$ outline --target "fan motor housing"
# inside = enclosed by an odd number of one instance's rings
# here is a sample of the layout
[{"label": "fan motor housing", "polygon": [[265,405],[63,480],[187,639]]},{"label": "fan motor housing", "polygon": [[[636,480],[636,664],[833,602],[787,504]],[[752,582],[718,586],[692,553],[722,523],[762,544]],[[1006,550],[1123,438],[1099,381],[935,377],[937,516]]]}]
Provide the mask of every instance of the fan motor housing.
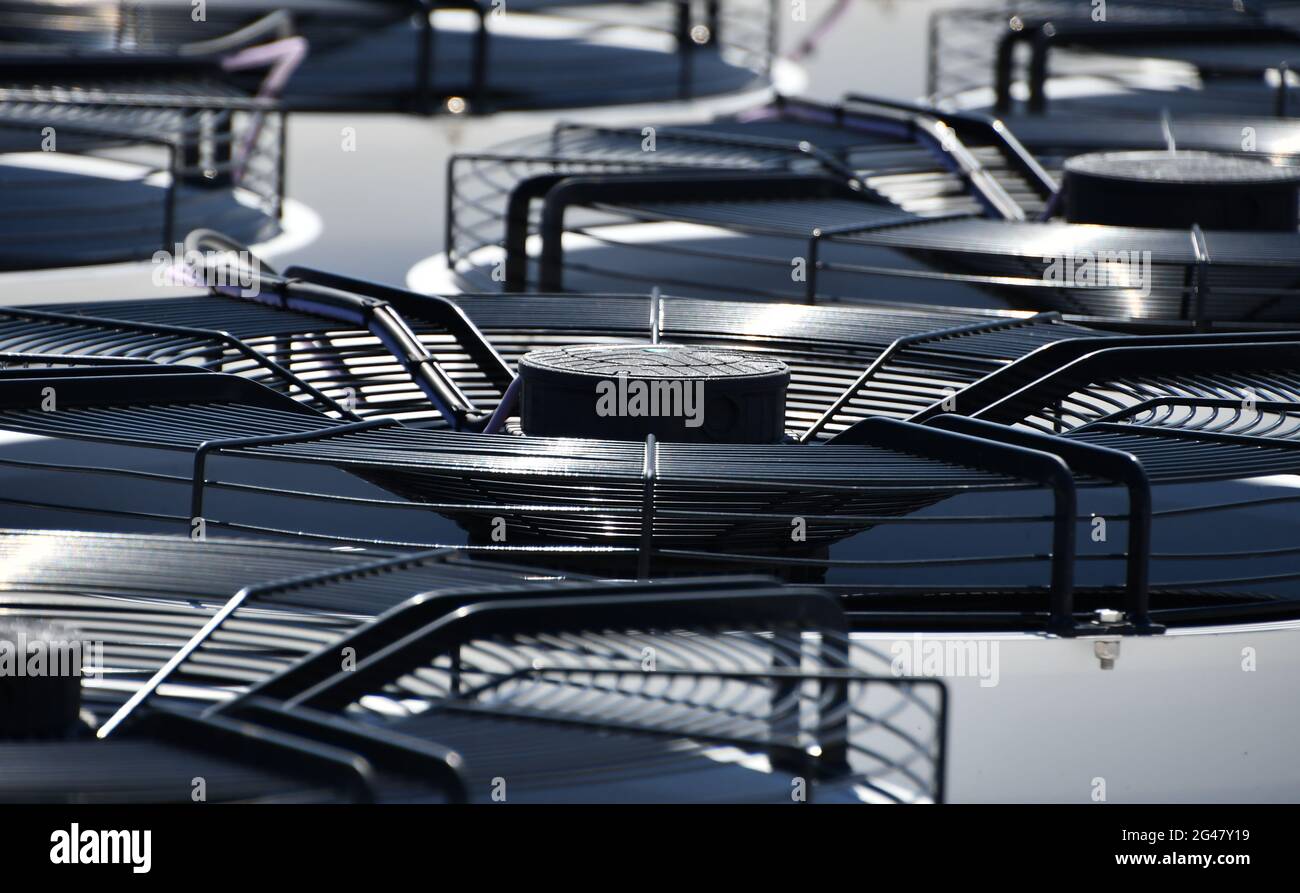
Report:
[{"label": "fan motor housing", "polygon": [[71,672],[70,655],[79,646],[63,628],[49,624],[5,624],[0,628],[0,701],[0,739],[58,738],[67,735],[78,721],[81,705],[81,672]]},{"label": "fan motor housing", "polygon": [[636,343],[548,348],[529,352],[518,364],[522,381],[521,424],[525,435],[625,440],[643,440],[649,435],[666,442],[773,443],[784,437],[785,401],[790,375],[786,365],[778,360],[733,351],[682,345]]},{"label": "fan motor housing", "polygon": [[1156,228],[1189,228],[1195,224],[1208,230],[1296,231],[1299,212],[1300,170],[1279,167],[1265,160],[1203,151],[1137,151],[1090,153],[1073,157],[1065,161],[1063,186],[1065,215],[1068,222]]}]

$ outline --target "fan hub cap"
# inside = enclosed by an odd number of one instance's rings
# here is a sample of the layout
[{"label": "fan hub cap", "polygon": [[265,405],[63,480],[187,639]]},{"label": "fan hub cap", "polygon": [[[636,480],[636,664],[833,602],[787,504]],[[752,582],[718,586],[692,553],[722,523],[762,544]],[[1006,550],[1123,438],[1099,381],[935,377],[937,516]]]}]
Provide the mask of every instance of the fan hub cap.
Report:
[{"label": "fan hub cap", "polygon": [[518,366],[522,380],[521,421],[525,434],[639,441],[650,435],[667,442],[760,443],[780,441],[784,433],[785,395],[791,374],[780,360],[733,351],[683,345],[643,344],[588,345],[537,350],[526,355]]},{"label": "fan hub cap", "polygon": [[1273,165],[1266,160],[1200,151],[1093,152],[1068,159],[1064,166],[1065,217],[1071,222],[1140,227],[1189,228],[1195,223],[1208,230],[1296,231],[1298,223],[1297,193],[1300,188],[1300,171]]}]

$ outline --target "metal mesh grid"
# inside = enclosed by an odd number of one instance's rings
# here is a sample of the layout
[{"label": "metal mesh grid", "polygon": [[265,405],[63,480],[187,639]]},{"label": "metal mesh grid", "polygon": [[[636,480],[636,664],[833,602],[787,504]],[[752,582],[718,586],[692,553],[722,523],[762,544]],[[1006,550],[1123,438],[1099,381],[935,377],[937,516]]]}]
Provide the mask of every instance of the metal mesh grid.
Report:
[{"label": "metal mesh grid", "polygon": [[[928,93],[935,99],[971,106],[995,107],[1017,127],[1027,108],[1029,121],[1051,109],[1100,119],[1146,117],[1157,119],[1162,109],[1176,117],[1205,116],[1266,118],[1287,112],[1288,77],[1273,84],[1261,76],[1296,55],[1295,26],[1300,19],[1300,7],[1291,2],[1240,4],[1224,2],[1190,3],[1145,0],[1105,10],[1101,21],[1095,9],[1062,2],[1023,2],[939,9],[931,16]],[[1065,90],[1051,99],[1045,81],[1072,79],[1085,90]],[[1086,139],[1092,125],[1080,129],[1079,138]]]},{"label": "metal mesh grid", "polygon": [[[696,131],[671,130],[654,151],[646,151],[642,133],[562,130],[491,153],[457,158],[449,168],[448,262],[455,275],[470,289],[603,291],[657,287],[716,299],[755,298],[825,302],[909,300],[932,304],[1045,308],[1105,317],[1272,323],[1295,319],[1300,286],[1296,233],[1237,233],[1085,226],[1053,220],[1059,199],[1054,172],[1069,151],[1101,145],[1130,146],[1191,137],[1192,146],[1239,151],[1240,129],[1177,122],[1143,135],[1121,127],[1083,128],[1081,141],[1056,136],[1067,123],[1032,128],[1030,144],[1047,148],[1041,165],[1003,128],[966,116],[852,96],[842,107],[786,101],[758,114],[716,121]],[[1261,127],[1266,143],[1281,147],[1288,139],[1285,129]],[[608,159],[615,148],[623,153],[617,165]],[[1273,159],[1286,167],[1291,155]]]},{"label": "metal mesh grid", "polygon": [[[284,536],[289,531],[208,510],[202,496],[224,493],[319,504],[323,526],[326,506],[436,513],[456,520],[486,556],[501,549],[487,531],[502,518],[509,542],[533,561],[557,562],[620,575],[756,566],[808,574],[881,623],[879,609],[912,604],[905,616],[933,623],[1021,623],[1049,617],[1024,608],[1051,603],[1053,624],[1069,626],[1074,601],[1073,490],[1101,482],[1087,462],[1079,465],[1076,482],[1040,476],[1026,454],[994,447],[989,440],[935,439],[926,427],[875,420],[856,424],[827,445],[738,448],[557,440],[411,430],[389,425],[328,427],[301,410],[197,402],[184,387],[209,375],[172,375],[176,405],[148,405],[137,377],[132,407],[79,407],[73,380],[54,381],[64,402],[56,414],[15,408],[3,413],[4,428],[40,435],[157,446],[204,454],[191,475],[7,460],[3,464],[185,486],[194,500],[188,513],[150,513],[154,520],[191,524],[196,516],[215,528]],[[1168,484],[1292,473],[1296,455],[1289,440],[1184,432],[1180,444],[1150,426],[1124,425],[1122,450],[1149,480]],[[1156,587],[1166,612],[1206,609],[1286,611],[1293,574],[1234,574],[1224,562],[1215,576]],[[213,477],[207,470],[217,456],[350,470],[401,498],[355,497],[315,488],[304,490]],[[1054,544],[1024,553],[990,551],[928,557],[924,530],[954,530],[953,525],[987,529],[1019,524],[1039,544],[1050,527]],[[1210,560],[1210,554],[1148,553],[1146,545],[1083,555],[1077,604],[1106,606],[1124,593],[1094,586],[1096,562]],[[314,523],[293,532],[329,541],[380,544],[372,533],[328,531]],[[864,533],[895,528],[903,535],[886,558],[860,545]],[[1222,552],[1248,568],[1263,557],[1286,558],[1273,547]],[[1081,445],[1105,446],[1112,432],[1084,426],[1071,436]],[[553,553],[555,543],[598,543],[585,557]],[[1271,498],[1208,504],[1206,513],[1278,501]],[[933,596],[936,592],[969,596],[961,611]],[[993,494],[1026,494],[991,511]],[[1136,523],[1133,513],[1110,508],[1110,521]],[[985,504],[974,511],[955,497],[980,495]],[[805,523],[805,538],[791,543],[792,521]],[[407,546],[421,543],[415,526],[404,524]],[[14,493],[7,504],[49,507]],[[1044,484],[1053,492],[1053,509],[1041,511]],[[1261,346],[1243,342],[1227,346],[1258,355]],[[966,410],[982,418],[974,387]],[[1041,584],[1044,564],[1053,572],[1050,590]],[[1022,605],[1012,616],[1002,613],[1009,598]],[[1201,590],[1225,591],[1207,606]],[[91,510],[119,514],[111,500]],[[9,385],[43,386],[40,378]],[[954,587],[953,573],[967,585]]]},{"label": "metal mesh grid", "polygon": [[[157,537],[5,531],[0,596],[7,615],[51,611],[103,643],[102,676],[84,685],[135,693],[131,702],[91,701],[119,712],[99,728],[100,742],[45,742],[41,760],[27,744],[0,743],[10,768],[0,794],[7,803],[79,797],[96,801],[181,799],[196,766],[208,771],[218,800],[487,799],[494,778],[509,778],[513,800],[789,800],[790,777],[805,778],[812,798],[878,802],[930,802],[942,799],[945,698],[939,682],[872,676],[887,659],[848,641],[839,609],[823,596],[749,576],[638,585],[560,581],[550,572],[483,564],[453,550],[407,555],[358,555],[299,545]],[[352,646],[360,656],[350,688],[380,687],[356,708],[336,712],[338,654]],[[86,762],[115,767],[108,782],[85,771]],[[340,773],[337,758],[321,760],[323,745],[355,767]]]},{"label": "metal mesh grid", "polygon": [[283,204],[283,115],[273,101],[240,97],[228,88],[206,82],[169,81],[0,89],[0,174],[5,186],[6,226],[0,269],[28,269],[150,259],[157,250],[174,253],[181,236],[197,225],[215,225],[250,243],[278,234]]},{"label": "metal mesh grid", "polygon": [[485,112],[501,109],[571,107],[669,100],[755,89],[765,84],[775,48],[776,4],[767,0],[632,0],[620,3],[564,2],[525,0],[505,4],[410,0],[265,3],[254,0],[222,4],[198,22],[187,5],[157,0],[129,5],[20,3],[0,7],[0,23],[6,23],[10,54],[49,64],[79,65],[88,60],[119,68],[160,60],[192,66],[269,36],[301,35],[314,51],[288,84],[285,101],[294,109]]},{"label": "metal mesh grid", "polygon": [[[792,373],[787,402],[787,429],[797,436],[826,436],[869,414],[904,417],[1046,343],[1090,332],[1047,315],[1028,319],[958,311],[922,312],[709,302],[669,297],[589,296],[576,303],[568,296],[528,295],[503,303],[489,296],[460,296],[455,300],[512,369],[529,350],[648,339],[653,318],[662,342],[740,351],[785,363]],[[388,347],[364,329],[305,313],[215,295],[182,299],[64,305],[49,309],[0,311],[0,345],[5,351],[104,355],[188,364],[245,376],[342,418],[348,406],[361,418],[384,416],[415,423],[438,422],[438,414]],[[420,341],[467,396],[482,408],[496,407],[504,390],[429,313],[420,310],[428,301],[412,295],[400,311]]]}]

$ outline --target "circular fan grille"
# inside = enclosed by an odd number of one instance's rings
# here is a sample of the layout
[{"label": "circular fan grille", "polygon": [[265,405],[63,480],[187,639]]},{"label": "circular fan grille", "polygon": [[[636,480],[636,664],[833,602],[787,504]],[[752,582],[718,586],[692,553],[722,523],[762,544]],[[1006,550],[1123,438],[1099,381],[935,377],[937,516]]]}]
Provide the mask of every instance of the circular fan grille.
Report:
[{"label": "circular fan grille", "polygon": [[[820,798],[892,801],[940,799],[943,696],[938,683],[873,678],[887,659],[849,642],[835,602],[809,590],[782,589],[753,577],[621,587],[581,580],[562,581],[535,569],[499,569],[444,550],[397,557],[255,542],[0,531],[0,605],[7,616],[60,615],[103,654],[93,673],[80,679],[96,709],[99,741],[84,733],[34,744],[0,737],[2,802],[93,802],[215,800],[490,799],[495,778],[510,777],[511,800],[780,800],[788,797],[788,772],[810,779]],[[355,652],[357,666],[341,670],[339,655]],[[134,692],[125,706],[111,694]]]},{"label": "circular fan grille", "polygon": [[158,250],[174,256],[182,236],[196,225],[218,225],[246,242],[261,242],[279,233],[283,198],[281,145],[284,118],[272,102],[251,99],[222,82],[182,74],[172,79],[75,80],[0,88],[0,179],[12,212],[0,221],[0,270],[21,270],[152,259]]},{"label": "circular fan grille", "polygon": [[[1300,316],[1300,236],[1292,221],[1269,223],[1276,232],[1242,233],[1214,228],[1221,215],[1189,213],[1207,224],[1153,228],[1145,217],[1134,225],[1086,226],[1062,221],[1057,170],[1064,158],[1050,154],[1036,159],[1007,127],[978,117],[855,97],[838,107],[786,101],[760,114],[720,120],[701,128],[663,129],[653,153],[643,151],[636,133],[568,126],[543,137],[452,161],[448,265],[469,289],[609,291],[656,286],[714,298],[776,298],[809,302],[882,301],[984,307],[1015,306],[1110,317],[1277,323]],[[1290,156],[1267,155],[1279,168],[1269,179],[1290,180]],[[1107,148],[1142,147],[1131,131]],[[704,178],[693,172],[720,168],[736,172]],[[1166,148],[1158,127],[1146,146]],[[1263,165],[1265,158],[1255,156],[1233,163]]]}]

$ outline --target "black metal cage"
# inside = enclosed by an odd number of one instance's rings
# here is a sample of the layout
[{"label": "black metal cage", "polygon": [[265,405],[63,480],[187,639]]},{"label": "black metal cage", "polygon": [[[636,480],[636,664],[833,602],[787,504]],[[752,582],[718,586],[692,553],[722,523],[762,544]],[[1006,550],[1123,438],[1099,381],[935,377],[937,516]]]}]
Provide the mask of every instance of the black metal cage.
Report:
[{"label": "black metal cage", "polygon": [[216,82],[163,81],[0,89],[0,211],[0,270],[26,270],[153,259],[157,251],[173,257],[185,234],[198,225],[219,226],[247,243],[263,242],[279,233],[284,206],[284,115],[275,100],[247,97]]},{"label": "black metal cage", "polygon": [[[1004,122],[980,115],[855,96],[836,106],[784,98],[769,108],[695,127],[630,130],[568,125],[492,152],[457,156],[448,167],[446,265],[468,290],[608,291],[657,287],[712,298],[773,299],[811,303],[850,301],[1051,309],[1091,316],[1193,321],[1197,324],[1283,324],[1300,315],[1300,235],[1294,231],[1254,232],[1083,225],[1060,220],[1059,166],[1065,156],[1089,147],[1035,132],[1048,154],[1039,159]],[[1292,165],[1296,155],[1271,153],[1277,165]],[[1165,145],[1157,132],[1145,146]],[[1145,137],[1129,132],[1126,146]]]},{"label": "black metal cage", "polygon": [[934,802],[943,800],[946,701],[942,682],[884,675],[888,658],[849,640],[843,615],[833,599],[756,577],[725,577],[640,585],[604,583],[527,568],[486,564],[458,551],[350,554],[318,547],[212,539],[6,531],[0,534],[0,599],[7,623],[55,622],[99,660],[79,681],[86,712],[74,728],[41,741],[0,740],[0,752],[10,769],[0,787],[2,802],[190,801],[196,771],[205,781],[205,798],[223,801],[788,802]]},{"label": "black metal cage", "polygon": [[[1047,315],[1031,317],[624,297],[430,298],[307,270],[267,273],[258,298],[222,296],[6,311],[2,343],[15,352],[0,380],[0,427],[39,438],[9,450],[2,463],[16,475],[5,504],[44,514],[159,529],[201,525],[267,536],[407,547],[453,543],[484,554],[526,554],[529,561],[642,578],[763,566],[845,596],[861,622],[991,626],[1034,624],[1065,632],[1091,627],[1090,611],[1117,606],[1130,624],[1150,625],[1147,602],[1155,598],[1164,624],[1240,612],[1287,611],[1293,603],[1292,546],[1257,541],[1179,548],[1194,517],[1183,505],[1191,492],[1202,514],[1283,510],[1293,495],[1252,496],[1250,481],[1295,470],[1290,406],[1297,400],[1295,333],[1120,335],[1100,333]],[[509,401],[517,358],[536,345],[646,341],[736,346],[781,359],[792,368],[786,444],[714,445],[521,436]],[[53,444],[98,441],[108,451],[93,464],[63,456]],[[1096,516],[1116,525],[1127,545],[1087,537]],[[961,531],[961,555],[937,531]],[[104,485],[87,491],[70,482],[88,476]],[[78,366],[87,353],[120,362]],[[139,451],[173,456],[141,463]],[[227,333],[199,327],[220,318]],[[58,412],[41,408],[53,392]]]},{"label": "black metal cage", "polygon": [[[209,0],[199,20],[189,4],[154,1],[124,5],[12,2],[0,7],[0,27],[5,26],[12,50],[44,65],[82,65],[90,58],[111,68],[164,60],[171,64],[218,58],[242,39],[300,36],[311,50],[284,87],[284,101],[292,109],[474,113],[502,110],[611,105],[695,98],[762,88],[770,76],[776,37],[776,4],[771,0],[627,0],[605,4],[581,0],[351,0],[276,2],[257,0]],[[254,82],[239,73],[231,78],[252,87]]]}]

